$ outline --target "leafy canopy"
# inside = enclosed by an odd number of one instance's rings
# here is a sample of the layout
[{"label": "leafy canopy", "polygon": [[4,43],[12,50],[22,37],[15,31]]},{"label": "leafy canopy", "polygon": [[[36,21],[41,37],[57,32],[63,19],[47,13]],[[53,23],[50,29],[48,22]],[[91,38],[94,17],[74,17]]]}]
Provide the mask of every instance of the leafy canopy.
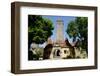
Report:
[{"label": "leafy canopy", "polygon": [[81,43],[80,46],[83,48],[87,49],[87,41],[88,37],[87,39],[88,31],[88,18],[86,17],[76,17],[76,19],[72,21],[69,22],[66,32],[68,33],[69,37],[73,39],[73,42],[77,40],[78,39],[79,39]]},{"label": "leafy canopy", "polygon": [[32,43],[33,42],[37,44],[43,44],[46,40],[47,42],[48,36],[49,38],[52,34],[52,30],[54,29],[53,24],[51,21],[51,20],[41,17],[43,16],[37,15],[29,15],[28,18],[28,36],[29,34],[28,39],[29,43]]}]

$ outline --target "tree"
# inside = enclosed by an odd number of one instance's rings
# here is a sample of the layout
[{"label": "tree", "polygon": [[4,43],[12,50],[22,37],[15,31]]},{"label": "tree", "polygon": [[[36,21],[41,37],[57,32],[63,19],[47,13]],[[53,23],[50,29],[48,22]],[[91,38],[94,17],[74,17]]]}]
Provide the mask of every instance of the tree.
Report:
[{"label": "tree", "polygon": [[68,33],[69,37],[73,39],[73,43],[75,41],[78,35],[78,29],[76,28],[78,28],[76,23],[74,22],[76,21],[71,21],[68,25],[66,32]]},{"label": "tree", "polygon": [[37,44],[43,44],[46,40],[47,42],[48,36],[49,38],[52,34],[52,30],[54,29],[53,24],[51,21],[51,20],[41,17],[43,16],[37,15],[29,15],[28,18],[28,43],[29,45],[33,42]]},{"label": "tree", "polygon": [[68,33],[69,37],[73,39],[73,42],[77,40],[77,39],[80,40],[80,45],[78,45],[82,47],[82,48],[87,50],[87,46],[88,42],[87,44],[88,34],[88,18],[86,17],[76,17],[76,19],[70,22],[69,22],[66,32]]}]

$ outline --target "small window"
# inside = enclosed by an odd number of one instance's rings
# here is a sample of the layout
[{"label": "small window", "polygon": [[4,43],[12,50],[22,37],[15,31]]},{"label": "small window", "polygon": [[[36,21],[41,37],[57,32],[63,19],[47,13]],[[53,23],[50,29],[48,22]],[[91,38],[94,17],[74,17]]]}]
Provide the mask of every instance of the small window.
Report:
[{"label": "small window", "polygon": [[67,52],[67,50],[64,50],[65,55]]},{"label": "small window", "polygon": [[60,50],[58,48],[57,52],[57,56],[60,56]]}]

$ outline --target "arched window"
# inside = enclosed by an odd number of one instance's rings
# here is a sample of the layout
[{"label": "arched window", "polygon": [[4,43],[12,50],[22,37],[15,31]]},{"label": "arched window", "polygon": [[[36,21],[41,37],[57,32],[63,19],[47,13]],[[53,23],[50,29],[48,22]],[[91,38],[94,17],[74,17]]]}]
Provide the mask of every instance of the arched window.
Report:
[{"label": "arched window", "polygon": [[57,49],[57,56],[60,56],[60,51],[61,50]]},{"label": "arched window", "polygon": [[64,50],[64,54],[68,53],[67,52],[67,50]]},{"label": "arched window", "polygon": [[55,49],[53,54],[55,55],[53,55],[55,59],[57,56],[57,58],[60,57],[60,52],[61,54],[60,49]]}]

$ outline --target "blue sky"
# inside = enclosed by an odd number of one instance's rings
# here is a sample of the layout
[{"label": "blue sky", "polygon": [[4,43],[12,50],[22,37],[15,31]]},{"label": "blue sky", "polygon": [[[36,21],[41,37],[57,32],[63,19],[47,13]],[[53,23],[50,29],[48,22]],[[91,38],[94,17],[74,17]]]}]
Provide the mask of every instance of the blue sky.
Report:
[{"label": "blue sky", "polygon": [[68,28],[68,23],[73,20],[75,20],[75,17],[73,16],[50,16],[46,15],[41,17],[49,19],[53,22],[54,29],[53,32],[53,36],[52,34],[51,39],[54,40],[56,39],[56,31],[55,27],[56,25],[56,21],[59,19],[63,20],[64,24],[64,29],[63,27],[64,31],[63,29],[64,36],[64,40],[66,38],[68,38],[69,42],[72,42],[72,38],[71,40],[66,32],[67,26]]}]

